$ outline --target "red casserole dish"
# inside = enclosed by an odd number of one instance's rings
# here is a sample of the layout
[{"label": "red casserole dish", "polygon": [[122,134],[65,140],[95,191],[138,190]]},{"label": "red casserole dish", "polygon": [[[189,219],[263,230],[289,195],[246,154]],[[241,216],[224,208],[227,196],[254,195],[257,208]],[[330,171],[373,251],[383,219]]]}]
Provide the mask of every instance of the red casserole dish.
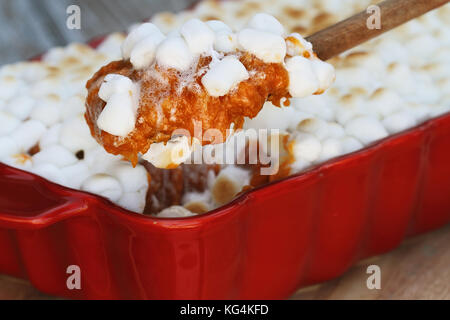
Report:
[{"label": "red casserole dish", "polygon": [[[450,222],[450,114],[446,114],[407,131],[391,136],[357,152],[334,159],[295,176],[252,190],[225,206],[203,215],[188,218],[168,219],[145,216],[122,209],[104,198],[57,185],[37,176],[0,163],[0,272],[29,280],[37,288],[46,294],[77,299],[284,299],[301,287],[331,279],[340,275],[359,259],[386,252],[398,246],[404,238],[431,230]],[[81,270],[81,290],[68,290],[66,268],[77,264]],[[99,39],[90,44],[95,47],[103,40]]]},{"label": "red casserole dish", "polygon": [[[387,138],[361,151],[327,162],[308,171],[251,191],[223,207],[201,216],[175,219],[152,218],[127,211],[100,197],[62,187],[35,175],[0,164],[0,272],[30,280],[35,287],[48,294],[78,299],[271,299],[286,298],[300,287],[331,279],[340,275],[359,259],[389,251],[397,246],[404,238],[437,228],[450,221],[450,115],[446,114],[400,134]],[[77,264],[81,268],[82,290],[69,290],[66,286],[66,267]]]}]

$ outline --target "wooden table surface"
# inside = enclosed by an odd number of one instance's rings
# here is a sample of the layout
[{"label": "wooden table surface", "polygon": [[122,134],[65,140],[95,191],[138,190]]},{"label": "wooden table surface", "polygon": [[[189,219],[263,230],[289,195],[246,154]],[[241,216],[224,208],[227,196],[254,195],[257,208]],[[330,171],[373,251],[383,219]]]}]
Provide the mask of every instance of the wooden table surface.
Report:
[{"label": "wooden table surface", "polygon": [[[179,11],[191,4],[196,0],[14,0],[0,0],[0,65],[26,59],[56,46],[64,45],[74,41],[84,42],[96,36],[126,29],[133,22],[140,21],[156,12],[164,10]],[[319,285],[303,289],[294,294],[292,299],[450,299],[450,225],[435,232],[409,240],[398,249],[387,254],[361,262],[338,279]],[[27,281],[0,275],[0,299],[42,299],[51,298],[37,291]],[[382,280],[381,290],[369,290],[366,286],[367,275],[365,270],[370,263],[381,266]],[[66,8],[71,4],[79,5],[81,9],[81,30],[69,30],[66,26]]]}]

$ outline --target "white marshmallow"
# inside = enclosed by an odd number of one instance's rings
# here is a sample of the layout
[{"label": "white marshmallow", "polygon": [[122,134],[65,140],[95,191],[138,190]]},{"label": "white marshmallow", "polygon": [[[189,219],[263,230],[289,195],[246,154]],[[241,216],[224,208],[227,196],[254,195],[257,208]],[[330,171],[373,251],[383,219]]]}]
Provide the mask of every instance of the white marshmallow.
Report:
[{"label": "white marshmallow", "polygon": [[[93,148],[99,145],[91,135],[89,128],[84,118],[80,115],[63,123],[59,133],[59,140],[60,144],[72,152],[75,153],[81,150],[85,151]],[[54,133],[57,134],[57,132]]]},{"label": "white marshmallow", "polygon": [[303,120],[297,125],[297,129],[301,132],[308,133],[315,135],[319,140],[325,139],[329,134],[328,128],[328,124],[324,121],[318,118],[308,118]]},{"label": "white marshmallow", "polygon": [[85,110],[86,110],[85,103],[85,99],[83,96],[79,95],[75,95],[68,98],[65,102],[64,100],[64,105],[60,111],[61,120],[64,121],[72,118],[79,115],[84,114]]},{"label": "white marshmallow", "polygon": [[146,192],[125,192],[122,196],[118,201],[119,205],[126,209],[134,212],[141,213],[144,211],[146,203]]},{"label": "white marshmallow", "polygon": [[118,60],[122,58],[122,53],[121,48],[123,43],[126,38],[122,33],[114,33],[107,36],[107,38],[97,47],[97,51],[104,54],[109,57],[110,60]]},{"label": "white marshmallow", "polygon": [[213,199],[217,204],[221,205],[226,203],[230,201],[241,191],[243,187],[249,184],[250,176],[249,171],[235,166],[228,166],[221,170],[214,182],[212,189],[212,195]]},{"label": "white marshmallow", "polygon": [[8,100],[14,97],[23,86],[24,88],[24,84],[21,80],[11,76],[6,76],[8,77],[1,77],[0,80],[0,99],[7,100]]},{"label": "white marshmallow", "polygon": [[286,55],[286,45],[285,40],[281,36],[271,33],[263,31],[252,29],[247,28],[242,30],[238,34],[238,41],[243,50],[253,54],[258,58],[262,60],[267,63],[279,63],[283,62]]},{"label": "white marshmallow", "polygon": [[314,136],[314,135],[306,133],[297,133],[294,138],[293,150],[294,158],[297,159],[304,159],[310,162],[317,160],[321,152],[322,148],[321,144],[319,139]]},{"label": "white marshmallow", "polygon": [[368,104],[368,108],[374,110],[382,117],[386,117],[399,110],[405,105],[405,101],[395,92],[391,90],[387,89],[383,89],[382,91],[377,91],[372,95]]},{"label": "white marshmallow", "polygon": [[198,19],[191,19],[182,25],[180,32],[187,44],[191,52],[195,55],[199,55],[206,52],[210,51],[213,47],[215,36],[214,32],[207,24],[203,22]]},{"label": "white marshmallow", "polygon": [[118,201],[123,194],[121,185],[116,179],[109,175],[103,174],[95,174],[87,179],[82,183],[81,188],[84,191],[90,192],[104,197],[112,201]]},{"label": "white marshmallow", "polygon": [[345,127],[347,134],[356,138],[366,145],[383,138],[387,136],[388,134],[386,130],[380,122],[376,119],[372,117],[365,116],[361,116],[353,119],[348,122]]},{"label": "white marshmallow", "polygon": [[61,105],[56,102],[50,101],[46,100],[42,100],[38,101],[36,105],[31,112],[30,118],[39,121],[47,126],[51,126],[57,123],[60,119],[60,115]]},{"label": "white marshmallow", "polygon": [[311,162],[308,161],[302,158],[298,158],[290,165],[291,171],[290,169],[290,174],[294,174],[305,170],[311,166]]},{"label": "white marshmallow", "polygon": [[236,58],[232,56],[228,56],[217,62],[211,65],[210,68],[201,80],[203,85],[210,95],[214,97],[224,96],[241,82],[249,78],[249,74],[244,65]]},{"label": "white marshmallow", "polygon": [[306,40],[298,33],[291,33],[286,39],[287,55],[292,56],[303,55],[306,50],[308,52],[311,57],[313,53],[313,47],[311,43]]},{"label": "white marshmallow", "polygon": [[392,114],[384,119],[382,122],[385,127],[390,134],[393,134],[407,129],[412,127],[416,125],[416,120],[412,115],[407,112],[397,112],[393,114]]},{"label": "white marshmallow", "polygon": [[105,151],[104,148],[97,144],[94,147],[88,150],[85,150],[84,155],[85,153],[84,160],[87,165],[88,165],[90,172],[94,174],[99,173],[109,173],[109,168],[113,166],[118,162],[123,160],[123,157],[119,155],[114,155]]},{"label": "white marshmallow", "polygon": [[135,192],[142,189],[147,189],[148,185],[148,178],[146,169],[142,166],[138,164],[135,168],[129,162],[121,161],[117,163],[108,168],[108,172],[116,178],[118,179],[122,186],[124,192]]},{"label": "white marshmallow", "polygon": [[157,46],[165,39],[165,36],[159,33],[155,33],[143,39],[134,46],[131,52],[130,57],[130,61],[135,69],[142,69],[148,67],[152,65],[155,59],[156,51]]},{"label": "white marshmallow", "polygon": [[22,151],[27,151],[35,145],[39,140],[46,130],[45,126],[40,122],[36,120],[27,120],[18,126],[18,128],[11,134],[11,138],[15,141]]},{"label": "white marshmallow", "polygon": [[319,90],[320,84],[318,79],[312,67],[311,61],[301,56],[297,56],[287,59],[286,64],[286,68],[288,72],[289,76],[289,93],[294,97],[305,97],[311,95]]},{"label": "white marshmallow", "polygon": [[58,184],[65,185],[66,183],[66,179],[63,175],[60,168],[52,164],[47,163],[43,163],[35,166],[31,169],[31,172],[44,178],[50,181]]},{"label": "white marshmallow", "polygon": [[330,101],[326,95],[311,95],[306,97],[302,98],[291,99],[292,108],[298,111],[308,114],[308,117],[312,117],[310,116],[313,115],[326,121],[335,121],[335,116],[336,108],[332,106],[333,101]]},{"label": "white marshmallow", "polygon": [[20,122],[21,121],[9,113],[8,112],[0,111],[0,135],[4,135],[8,134],[12,132],[19,126]]},{"label": "white marshmallow", "polygon": [[181,136],[170,139],[166,144],[162,142],[156,143],[151,144],[149,150],[141,157],[145,160],[151,163],[158,168],[171,168],[175,167],[184,162],[190,157],[192,151],[189,142],[189,138],[186,136]]},{"label": "white marshmallow", "polygon": [[14,140],[7,136],[2,136],[4,137],[0,137],[0,160],[3,158],[10,156],[19,152],[19,148],[17,144]]},{"label": "white marshmallow", "polygon": [[116,136],[125,137],[134,130],[136,119],[135,108],[132,97],[126,93],[116,93],[110,97],[106,105],[97,119],[97,126],[102,130]]},{"label": "white marshmallow", "polygon": [[106,102],[116,93],[129,93],[133,94],[136,89],[131,79],[125,76],[117,74],[107,74],[104,78],[99,90],[98,94],[101,99]]},{"label": "white marshmallow", "polygon": [[159,213],[158,212],[157,217],[164,218],[177,218],[193,216],[196,215],[183,207],[179,206],[172,206],[163,210]]},{"label": "white marshmallow", "polygon": [[205,22],[211,30],[212,30],[216,33],[220,32],[221,31],[225,31],[229,33],[232,33],[232,29],[226,24],[223,22],[219,20],[210,20],[206,22]]},{"label": "white marshmallow", "polygon": [[330,122],[332,123],[328,123],[328,132],[327,136],[331,138],[338,139],[342,138],[345,136],[345,132],[344,127],[339,124],[335,122]]},{"label": "white marshmallow", "polygon": [[6,105],[6,110],[16,117],[21,120],[25,120],[30,114],[35,102],[31,97],[24,95],[22,95],[15,98],[11,99],[7,106]]},{"label": "white marshmallow", "polygon": [[57,145],[53,145],[48,147],[41,150],[33,156],[33,163],[38,164],[42,164],[49,163],[61,168],[67,166],[75,164],[78,161],[74,154],[65,148],[61,146]]},{"label": "white marshmallow", "polygon": [[61,170],[62,175],[64,176],[66,181],[65,186],[75,189],[79,189],[84,181],[88,178],[91,174],[87,165],[84,161],[79,161],[74,164],[63,168]]},{"label": "white marshmallow", "polygon": [[214,49],[219,52],[227,53],[236,51],[238,46],[238,42],[237,35],[231,32],[225,30],[221,30],[216,33],[214,45]]},{"label": "white marshmallow", "polygon": [[311,65],[314,72],[319,82],[319,89],[320,91],[324,91],[330,87],[334,81],[335,79],[335,72],[334,67],[330,64],[322,61],[318,59],[315,59],[311,60]]},{"label": "white marshmallow", "polygon": [[285,32],[283,25],[274,17],[273,16],[266,13],[258,13],[252,17],[248,24],[248,27],[259,30],[273,33],[282,37]]},{"label": "white marshmallow", "polygon": [[162,42],[157,48],[156,57],[157,63],[162,66],[167,68],[171,68],[175,69],[179,71],[186,71],[192,64],[194,60],[194,57],[186,43],[183,38],[179,37],[169,37]]},{"label": "white marshmallow", "polygon": [[155,35],[156,36],[164,36],[158,28],[154,24],[150,23],[144,23],[138,27],[133,30],[127,37],[124,42],[122,46],[122,55],[125,60],[129,59],[132,51],[136,44],[145,38]]},{"label": "white marshmallow", "polygon": [[318,160],[321,161],[326,161],[332,158],[342,155],[344,152],[342,144],[340,140],[339,139],[331,138],[326,138],[322,143],[322,149]]},{"label": "white marshmallow", "polygon": [[344,154],[351,153],[358,150],[362,149],[364,147],[362,143],[358,140],[356,138],[350,137],[345,137],[341,139],[341,142]]}]

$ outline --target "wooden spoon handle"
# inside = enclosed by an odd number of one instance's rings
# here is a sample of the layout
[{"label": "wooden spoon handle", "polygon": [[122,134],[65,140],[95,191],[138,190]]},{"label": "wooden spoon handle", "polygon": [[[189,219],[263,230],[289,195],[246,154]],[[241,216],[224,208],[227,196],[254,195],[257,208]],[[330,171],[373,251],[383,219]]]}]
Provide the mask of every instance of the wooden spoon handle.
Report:
[{"label": "wooden spoon handle", "polygon": [[306,38],[309,41],[313,44],[313,49],[320,59],[327,60],[370,39],[371,39],[400,25],[423,14],[449,2],[449,0],[387,0],[378,4],[381,23],[381,29],[369,29],[367,23],[368,19],[375,12],[369,12],[363,11],[347,19],[318,32]]}]

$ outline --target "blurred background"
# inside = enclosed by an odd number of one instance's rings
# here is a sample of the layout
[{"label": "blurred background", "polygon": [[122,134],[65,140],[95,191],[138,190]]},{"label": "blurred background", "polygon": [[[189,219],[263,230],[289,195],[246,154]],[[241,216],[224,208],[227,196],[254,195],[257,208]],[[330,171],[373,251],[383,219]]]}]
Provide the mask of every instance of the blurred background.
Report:
[{"label": "blurred background", "polygon": [[[116,31],[123,31],[132,24],[148,18],[157,12],[164,11],[178,12],[192,5],[197,0],[73,0],[0,0],[0,65],[27,59],[44,52],[52,47],[64,45],[74,41],[84,42],[94,37]],[[69,30],[66,25],[68,15],[66,11],[69,5],[78,5],[81,10],[81,30]]]}]

